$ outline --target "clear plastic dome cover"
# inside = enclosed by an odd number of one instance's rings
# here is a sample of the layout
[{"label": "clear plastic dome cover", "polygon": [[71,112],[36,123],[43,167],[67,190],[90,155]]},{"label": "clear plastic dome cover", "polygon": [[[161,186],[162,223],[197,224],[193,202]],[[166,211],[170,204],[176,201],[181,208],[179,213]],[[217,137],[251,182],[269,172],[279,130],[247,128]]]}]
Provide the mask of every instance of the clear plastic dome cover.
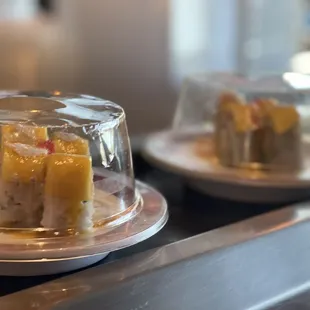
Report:
[{"label": "clear plastic dome cover", "polygon": [[197,143],[197,151],[200,156],[214,156],[214,160],[223,166],[254,169],[281,170],[298,170],[308,164],[310,123],[310,76],[288,72],[281,75],[269,76],[252,79],[237,75],[223,73],[199,74],[189,77],[184,81],[173,123],[173,130],[182,133],[195,133],[195,139]]},{"label": "clear plastic dome cover", "polygon": [[72,95],[59,92],[17,92],[0,92],[1,161],[0,188],[0,231],[32,233],[42,236],[56,236],[71,233],[91,231],[95,228],[112,226],[125,221],[135,215],[139,199],[135,186],[130,147],[124,112],[121,107],[113,103],[99,98],[83,95]]}]

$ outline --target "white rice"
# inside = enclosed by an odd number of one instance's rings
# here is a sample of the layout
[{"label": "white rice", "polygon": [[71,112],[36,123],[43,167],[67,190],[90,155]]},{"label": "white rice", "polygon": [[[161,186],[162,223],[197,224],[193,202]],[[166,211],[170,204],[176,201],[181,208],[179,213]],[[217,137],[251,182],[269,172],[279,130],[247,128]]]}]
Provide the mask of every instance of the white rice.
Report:
[{"label": "white rice", "polygon": [[43,185],[35,182],[26,184],[18,182],[6,182],[0,181],[0,225],[9,227],[11,226],[23,228],[35,228],[40,226],[40,221],[42,217],[43,207]]},{"label": "white rice", "polygon": [[71,212],[68,210],[67,203],[58,198],[46,196],[44,199],[44,210],[41,225],[46,228],[61,229],[65,229],[72,228],[78,231],[90,231],[93,227],[93,221],[92,219],[94,211],[93,204],[91,201],[87,202],[81,202],[79,207],[80,207],[77,218],[73,217],[70,217]]},{"label": "white rice", "polygon": [[5,145],[9,147],[15,151],[15,152],[21,156],[35,156],[46,155],[48,154],[48,150],[43,148],[40,148],[25,144],[21,143],[12,143],[6,142]]}]

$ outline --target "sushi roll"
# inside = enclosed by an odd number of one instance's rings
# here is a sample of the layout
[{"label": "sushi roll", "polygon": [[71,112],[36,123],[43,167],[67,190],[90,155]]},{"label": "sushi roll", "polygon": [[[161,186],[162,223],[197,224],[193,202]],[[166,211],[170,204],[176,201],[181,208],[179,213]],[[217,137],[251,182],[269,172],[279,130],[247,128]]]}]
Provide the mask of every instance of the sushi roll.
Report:
[{"label": "sushi roll", "polygon": [[270,164],[283,166],[283,169],[288,170],[286,169],[296,170],[300,168],[301,164],[301,146],[300,117],[294,106],[278,106],[269,111],[267,120],[268,120],[266,128],[269,130],[269,135],[266,135],[263,147],[264,147],[264,157],[266,162]]},{"label": "sushi roll", "polygon": [[249,156],[247,147],[248,145],[249,135],[253,128],[251,117],[250,109],[241,98],[236,95],[228,93],[223,95],[220,99],[218,109],[215,115],[215,133],[214,137],[215,149],[216,154],[220,163],[227,166],[235,166],[243,161],[243,156]]},{"label": "sushi roll", "polygon": [[300,122],[299,115],[296,109],[293,105],[281,105],[274,99],[260,99],[247,103],[236,95],[230,94],[225,94],[219,99],[218,108],[215,115],[215,131],[214,136],[215,152],[220,164],[228,166],[247,168],[294,170],[299,169],[301,164],[301,145]]},{"label": "sushi roll", "polygon": [[15,142],[33,145],[35,145],[40,142],[48,141],[48,137],[47,128],[42,127],[28,126],[20,124],[16,124],[18,125],[3,125],[2,128],[2,146],[5,141],[10,142]]},{"label": "sushi roll", "polygon": [[2,156],[0,196],[0,225],[4,226],[16,224],[20,227],[39,227],[43,209],[43,186],[45,171],[45,164],[47,156],[47,150],[20,143],[11,143],[5,142],[2,148]]},{"label": "sushi roll", "polygon": [[89,155],[89,148],[88,141],[72,133],[68,133],[58,132],[53,134],[52,140],[56,154],[57,153],[73,154],[82,155]]},{"label": "sushi roll", "polygon": [[91,156],[54,153],[50,155],[47,161],[47,169],[45,181],[44,198],[44,208],[43,217],[41,222],[42,226],[46,228],[65,229],[72,228],[78,231],[87,231],[93,228],[93,224],[92,217],[94,212],[93,207],[93,177]]}]

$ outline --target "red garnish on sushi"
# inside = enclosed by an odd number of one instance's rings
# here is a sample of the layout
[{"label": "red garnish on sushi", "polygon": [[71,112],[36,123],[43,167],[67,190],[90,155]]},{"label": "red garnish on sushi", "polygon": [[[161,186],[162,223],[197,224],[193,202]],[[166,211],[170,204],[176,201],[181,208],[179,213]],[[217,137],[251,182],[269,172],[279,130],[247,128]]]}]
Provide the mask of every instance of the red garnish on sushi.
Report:
[{"label": "red garnish on sushi", "polygon": [[48,154],[51,154],[55,152],[55,147],[53,142],[51,141],[53,140],[46,140],[48,141],[43,141],[39,142],[37,146],[40,148],[44,148],[48,150]]}]

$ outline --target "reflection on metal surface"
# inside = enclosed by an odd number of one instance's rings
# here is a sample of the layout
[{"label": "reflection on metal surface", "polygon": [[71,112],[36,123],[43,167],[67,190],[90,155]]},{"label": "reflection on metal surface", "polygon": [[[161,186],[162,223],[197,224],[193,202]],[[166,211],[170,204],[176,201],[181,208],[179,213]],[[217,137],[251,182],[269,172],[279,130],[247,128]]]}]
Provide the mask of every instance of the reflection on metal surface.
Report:
[{"label": "reflection on metal surface", "polygon": [[[194,283],[183,284],[194,276],[198,286],[202,276],[205,282],[208,276],[205,272],[211,272],[209,281],[219,289],[225,290],[222,281],[235,283],[231,276],[237,272],[242,281],[253,281],[253,290],[249,288],[243,295],[243,289],[239,286],[239,294],[244,298],[246,292],[256,298],[255,302],[260,301],[264,297],[260,291],[262,289],[267,297],[269,289],[259,287],[265,280],[263,276],[268,270],[270,264],[274,263],[279,273],[284,267],[283,272],[296,272],[295,278],[303,282],[306,275],[298,273],[299,269],[289,268],[293,258],[299,259],[304,256],[302,262],[307,259],[309,253],[298,252],[298,255],[292,254],[291,247],[295,244],[295,251],[302,251],[309,247],[309,238],[301,238],[310,231],[308,223],[310,219],[310,214],[304,211],[309,208],[307,203],[289,207],[242,222],[211,231],[189,239],[185,240],[106,265],[97,267],[33,288],[1,298],[0,299],[0,309],[17,309],[22,302],[25,309],[53,309],[57,305],[61,306],[64,300],[73,302],[72,307],[68,305],[58,309],[84,309],[78,307],[85,304],[84,298],[89,298],[90,303],[97,298],[105,298],[107,304],[115,290],[120,294],[125,292],[121,289],[130,285],[144,283],[143,290],[132,294],[127,291],[126,297],[130,303],[137,293],[142,299],[147,297],[142,295],[155,280],[161,282],[168,276],[176,277],[174,282],[164,284],[168,290],[170,286],[185,286],[190,295],[189,287],[195,288]],[[284,286],[297,285],[291,281],[292,274],[286,277],[282,274],[280,278],[270,279],[266,285],[272,286],[270,293],[283,293]],[[237,307],[241,302],[238,297],[229,308],[225,307],[216,309],[247,309],[242,307]],[[214,272],[221,270],[221,274],[212,275],[212,263],[215,267]],[[173,302],[182,301],[182,291]],[[195,289],[195,294],[204,291],[202,286],[200,291]],[[180,305],[179,309],[189,309],[184,306]],[[113,303],[109,309],[116,309]],[[205,304],[210,306],[212,299]],[[246,272],[245,268],[254,268]],[[155,302],[155,297],[149,301]],[[147,292],[152,295],[152,290]],[[215,300],[221,301],[214,296]],[[229,289],[225,294],[230,293]],[[231,294],[227,297],[232,298]],[[183,277],[183,281],[179,277]]]}]

